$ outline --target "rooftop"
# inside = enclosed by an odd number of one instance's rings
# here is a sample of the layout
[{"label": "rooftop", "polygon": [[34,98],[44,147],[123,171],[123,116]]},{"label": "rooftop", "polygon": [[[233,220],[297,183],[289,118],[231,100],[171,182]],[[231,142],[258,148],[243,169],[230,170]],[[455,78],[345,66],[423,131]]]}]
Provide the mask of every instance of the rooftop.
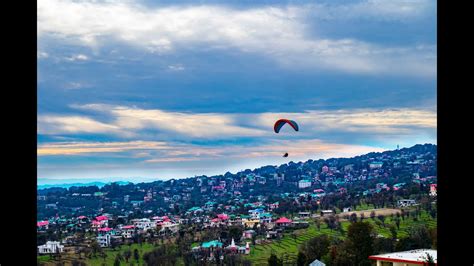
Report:
[{"label": "rooftop", "polygon": [[413,250],[408,251],[391,253],[385,254],[375,255],[369,256],[369,259],[388,261],[395,262],[404,262],[418,264],[422,264],[426,262],[427,254],[433,257],[434,262],[437,263],[437,250],[427,249],[419,249]]}]

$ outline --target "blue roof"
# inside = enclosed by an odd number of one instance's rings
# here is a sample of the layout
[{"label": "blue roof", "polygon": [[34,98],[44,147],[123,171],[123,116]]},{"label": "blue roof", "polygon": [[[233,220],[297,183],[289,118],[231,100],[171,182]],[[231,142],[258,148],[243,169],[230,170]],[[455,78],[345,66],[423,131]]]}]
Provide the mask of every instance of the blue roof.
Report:
[{"label": "blue roof", "polygon": [[218,247],[222,247],[223,243],[216,240],[212,240],[214,241],[205,242],[201,245],[203,248]]}]

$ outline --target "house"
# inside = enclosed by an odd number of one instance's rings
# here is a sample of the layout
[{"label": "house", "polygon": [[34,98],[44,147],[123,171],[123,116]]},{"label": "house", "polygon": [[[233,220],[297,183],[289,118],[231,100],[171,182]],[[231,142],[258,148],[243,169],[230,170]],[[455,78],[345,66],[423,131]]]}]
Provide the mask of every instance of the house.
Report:
[{"label": "house", "polygon": [[401,199],[403,200],[398,200],[398,206],[401,207],[407,207],[416,205],[416,201],[415,200],[407,199]]},{"label": "house", "polygon": [[309,187],[311,187],[312,182],[310,181],[312,180],[302,179],[304,180],[299,180],[298,183],[298,188],[303,189]]},{"label": "house", "polygon": [[383,164],[383,162],[373,162],[369,163],[369,168],[372,169],[377,169],[382,168]]},{"label": "house", "polygon": [[300,212],[298,213],[299,217],[299,218],[303,219],[310,218],[311,214],[310,212]]},{"label": "house", "polygon": [[245,254],[249,254],[250,252],[249,242],[246,242],[246,246],[239,246],[235,245],[235,242],[233,238],[232,237],[231,243],[230,245],[225,248],[225,249],[229,250],[234,253]]},{"label": "house", "polygon": [[310,266],[323,266],[327,265],[322,262],[316,259],[317,260],[315,260],[308,265]]},{"label": "house", "polygon": [[280,237],[282,235],[277,231],[267,231],[266,238],[269,239],[275,239]]},{"label": "house", "polygon": [[132,238],[135,232],[135,227],[136,226],[132,225],[121,226],[121,235],[126,238]]},{"label": "house", "polygon": [[406,183],[398,183],[394,185],[393,186],[393,190],[397,191],[398,190],[402,188]]},{"label": "house", "polygon": [[64,245],[61,245],[60,242],[56,241],[47,241],[46,244],[38,246],[37,248],[39,254],[50,254],[59,253],[63,252]]},{"label": "house", "polygon": [[272,220],[272,215],[269,213],[261,213],[259,217],[260,223],[270,223]]},{"label": "house", "polygon": [[369,256],[369,259],[375,260],[377,266],[387,265],[400,266],[409,266],[422,265],[426,265],[427,259],[429,254],[433,259],[436,266],[437,264],[437,250],[427,249],[418,249],[414,250],[399,252]]},{"label": "house", "polygon": [[176,223],[165,222],[161,224],[162,228],[161,227],[160,232],[164,232],[168,231],[172,233],[173,234],[178,232],[179,230],[179,225],[180,224]]},{"label": "house", "polygon": [[242,224],[246,227],[248,227],[253,228],[255,225],[260,223],[260,220],[258,219],[246,220],[248,219],[242,219]]},{"label": "house", "polygon": [[49,221],[41,221],[37,222],[38,231],[39,230],[47,230],[49,225]]},{"label": "house", "polygon": [[245,232],[244,230],[242,237],[245,239],[251,239],[252,237],[256,232],[253,230],[246,230]]},{"label": "house", "polygon": [[203,248],[220,247],[224,246],[223,245],[223,243],[217,240],[212,240],[214,241],[205,242],[200,246]]},{"label": "house", "polygon": [[101,247],[109,247],[111,243],[111,234],[106,234],[102,235],[99,235],[96,239],[98,243]]},{"label": "house", "polygon": [[132,220],[133,223],[136,228],[140,230],[146,231],[150,229],[156,228],[156,222],[151,220],[147,218],[141,218],[143,219],[138,219]]},{"label": "house", "polygon": [[[260,214],[264,213],[264,210],[259,208],[251,210],[248,211],[248,212],[251,218],[254,219],[259,219],[260,215]],[[251,205],[254,206],[255,206],[255,204]]]},{"label": "house", "polygon": [[352,208],[350,207],[345,207],[347,208],[343,208],[343,212],[348,212],[352,211]]},{"label": "house", "polygon": [[430,196],[436,196],[437,194],[437,184],[431,184],[430,187]]},{"label": "house", "polygon": [[275,221],[275,223],[279,226],[287,226],[291,224],[292,222],[293,221],[285,217],[282,217]]},{"label": "house", "polygon": [[332,210],[322,210],[321,212],[321,216],[334,214],[334,211]]}]

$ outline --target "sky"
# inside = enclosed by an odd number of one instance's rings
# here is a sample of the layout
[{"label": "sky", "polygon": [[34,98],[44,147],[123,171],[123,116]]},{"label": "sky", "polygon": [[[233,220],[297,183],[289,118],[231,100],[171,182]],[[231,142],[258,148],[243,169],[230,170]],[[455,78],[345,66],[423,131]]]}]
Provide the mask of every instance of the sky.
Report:
[{"label": "sky", "polygon": [[[315,1],[224,1],[38,0],[37,18],[38,162],[38,184],[123,180],[135,182],[218,174],[311,159],[354,156],[374,151],[392,150],[417,144],[436,143],[437,60],[436,1],[421,0]],[[273,132],[273,123],[281,117],[297,121],[301,130],[297,132],[287,125],[277,134]],[[288,151],[289,158],[281,157]]]}]

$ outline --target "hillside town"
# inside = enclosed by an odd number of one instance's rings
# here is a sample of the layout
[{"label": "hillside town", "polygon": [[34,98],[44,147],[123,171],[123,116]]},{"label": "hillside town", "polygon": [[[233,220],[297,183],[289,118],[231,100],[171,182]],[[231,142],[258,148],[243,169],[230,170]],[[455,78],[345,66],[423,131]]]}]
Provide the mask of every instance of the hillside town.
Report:
[{"label": "hillside town", "polygon": [[[62,254],[68,249],[80,254],[93,246],[112,248],[143,242],[185,244],[188,256],[191,260],[212,262],[223,261],[232,253],[247,257],[255,246],[277,240],[292,231],[309,227],[315,219],[326,219],[336,216],[346,219],[363,204],[372,206],[376,209],[429,206],[435,203],[437,191],[436,145],[426,144],[379,153],[372,153],[351,158],[336,158],[284,164],[279,166],[266,166],[252,170],[248,169],[234,174],[228,172],[217,176],[197,176],[192,178],[123,185],[112,183],[102,187],[92,186],[87,187],[53,188],[38,190],[38,211],[37,234],[39,255]],[[339,222],[328,221],[328,227]],[[430,206],[423,210],[433,211]],[[182,241],[189,237],[189,242]]]}]

